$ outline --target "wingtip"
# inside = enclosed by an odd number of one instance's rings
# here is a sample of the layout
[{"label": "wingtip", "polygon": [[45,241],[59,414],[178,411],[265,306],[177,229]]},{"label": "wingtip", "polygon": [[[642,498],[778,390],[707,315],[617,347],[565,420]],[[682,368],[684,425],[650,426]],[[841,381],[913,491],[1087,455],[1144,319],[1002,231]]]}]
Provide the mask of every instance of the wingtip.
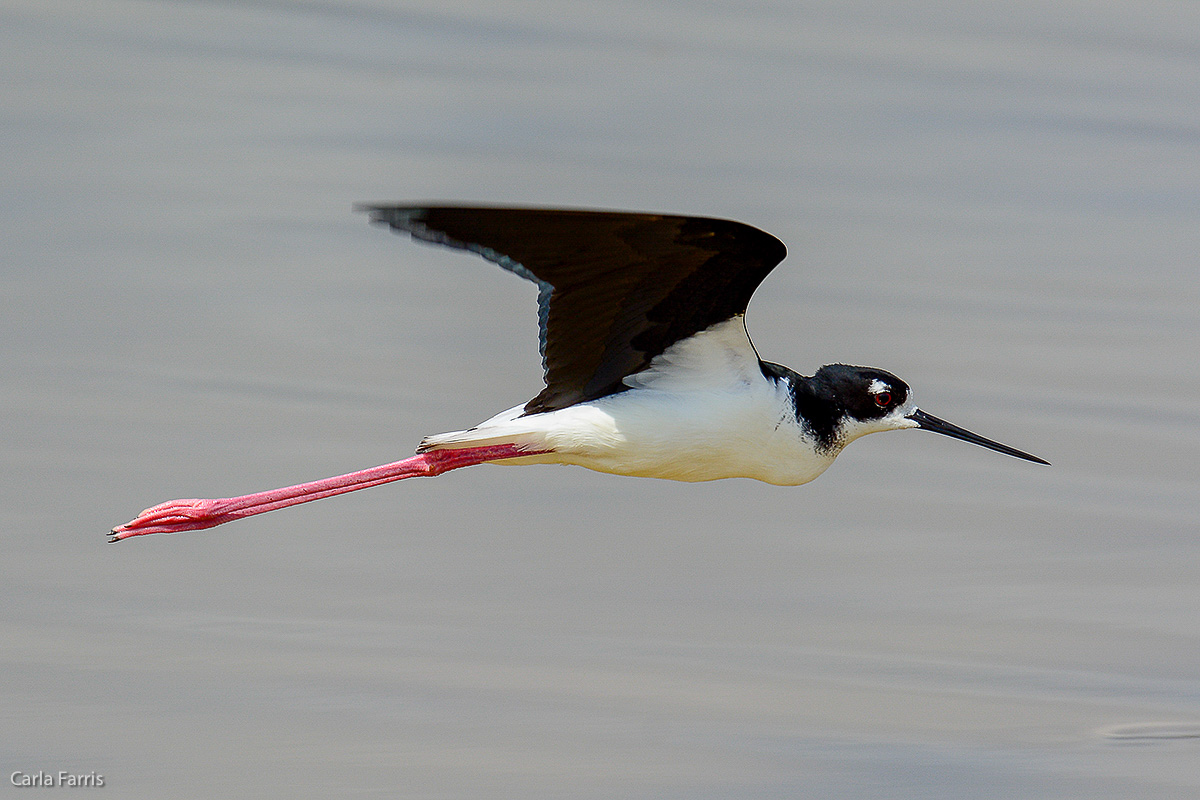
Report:
[{"label": "wingtip", "polygon": [[354,203],[353,210],[357,213],[367,213],[369,223],[387,225],[397,230],[415,232],[420,226],[421,215],[427,210],[426,206],[387,205],[372,203]]},{"label": "wingtip", "polygon": [[352,210],[356,213],[364,213],[368,215],[368,221],[375,224],[386,223],[386,207],[375,203],[353,203]]}]

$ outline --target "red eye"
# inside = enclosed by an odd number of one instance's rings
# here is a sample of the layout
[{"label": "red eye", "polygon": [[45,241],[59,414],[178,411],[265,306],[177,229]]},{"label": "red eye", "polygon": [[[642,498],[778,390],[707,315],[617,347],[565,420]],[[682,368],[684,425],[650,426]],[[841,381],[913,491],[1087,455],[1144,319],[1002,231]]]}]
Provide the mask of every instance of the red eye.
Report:
[{"label": "red eye", "polygon": [[885,408],[891,404],[892,400],[892,395],[888,392],[881,392],[874,395],[875,402],[880,408]]}]

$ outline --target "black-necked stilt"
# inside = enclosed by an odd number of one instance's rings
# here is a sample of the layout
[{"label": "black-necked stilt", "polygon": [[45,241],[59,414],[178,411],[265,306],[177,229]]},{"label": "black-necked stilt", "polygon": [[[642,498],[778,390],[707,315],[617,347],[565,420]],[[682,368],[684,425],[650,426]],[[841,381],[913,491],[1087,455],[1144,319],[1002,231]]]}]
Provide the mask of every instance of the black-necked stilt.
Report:
[{"label": "black-necked stilt", "polygon": [[410,477],[437,475],[452,469],[487,462],[507,464],[573,464],[616,474],[694,481],[747,477],[779,485],[801,485],[819,476],[849,442],[868,433],[909,428],[927,429],[1045,465],[1042,459],[971,433],[918,409],[905,382],[884,370],[835,364],[822,367],[810,378],[759,358],[744,327],[744,313],[754,290],[787,252],[779,239],[752,227],[728,220],[638,213],[498,207],[367,206],[371,219],[422,240],[471,251],[539,285],[540,340],[546,386],[535,398],[469,429],[426,437],[411,459],[291,487],[233,498],[176,500],[156,506],[111,531],[111,542],[139,535],[204,529],[247,516]]}]

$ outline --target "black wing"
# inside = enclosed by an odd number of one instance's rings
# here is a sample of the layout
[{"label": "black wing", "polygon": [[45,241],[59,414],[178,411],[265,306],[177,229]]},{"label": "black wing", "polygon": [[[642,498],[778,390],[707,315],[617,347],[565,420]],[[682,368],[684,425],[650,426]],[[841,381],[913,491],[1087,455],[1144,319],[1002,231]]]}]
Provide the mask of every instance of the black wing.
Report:
[{"label": "black wing", "polygon": [[418,206],[363,206],[373,221],[411,234],[414,238],[474,252],[539,285],[539,319],[546,388],[525,406],[525,414],[551,411],[625,390],[622,379],[641,370],[672,344],[744,312],[755,289],[787,253],[784,244],[771,235],[742,223],[718,219],[623,212],[494,207]]}]

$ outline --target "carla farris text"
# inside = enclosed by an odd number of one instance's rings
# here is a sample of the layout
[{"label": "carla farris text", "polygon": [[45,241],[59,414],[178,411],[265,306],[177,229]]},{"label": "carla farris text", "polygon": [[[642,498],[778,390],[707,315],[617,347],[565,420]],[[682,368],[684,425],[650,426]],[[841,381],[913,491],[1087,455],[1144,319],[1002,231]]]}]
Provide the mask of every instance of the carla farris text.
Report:
[{"label": "carla farris text", "polygon": [[10,781],[13,786],[22,787],[93,787],[97,788],[106,786],[104,776],[93,771],[89,773],[79,774],[66,771],[51,772],[41,771],[30,773],[18,770],[10,773]]}]

